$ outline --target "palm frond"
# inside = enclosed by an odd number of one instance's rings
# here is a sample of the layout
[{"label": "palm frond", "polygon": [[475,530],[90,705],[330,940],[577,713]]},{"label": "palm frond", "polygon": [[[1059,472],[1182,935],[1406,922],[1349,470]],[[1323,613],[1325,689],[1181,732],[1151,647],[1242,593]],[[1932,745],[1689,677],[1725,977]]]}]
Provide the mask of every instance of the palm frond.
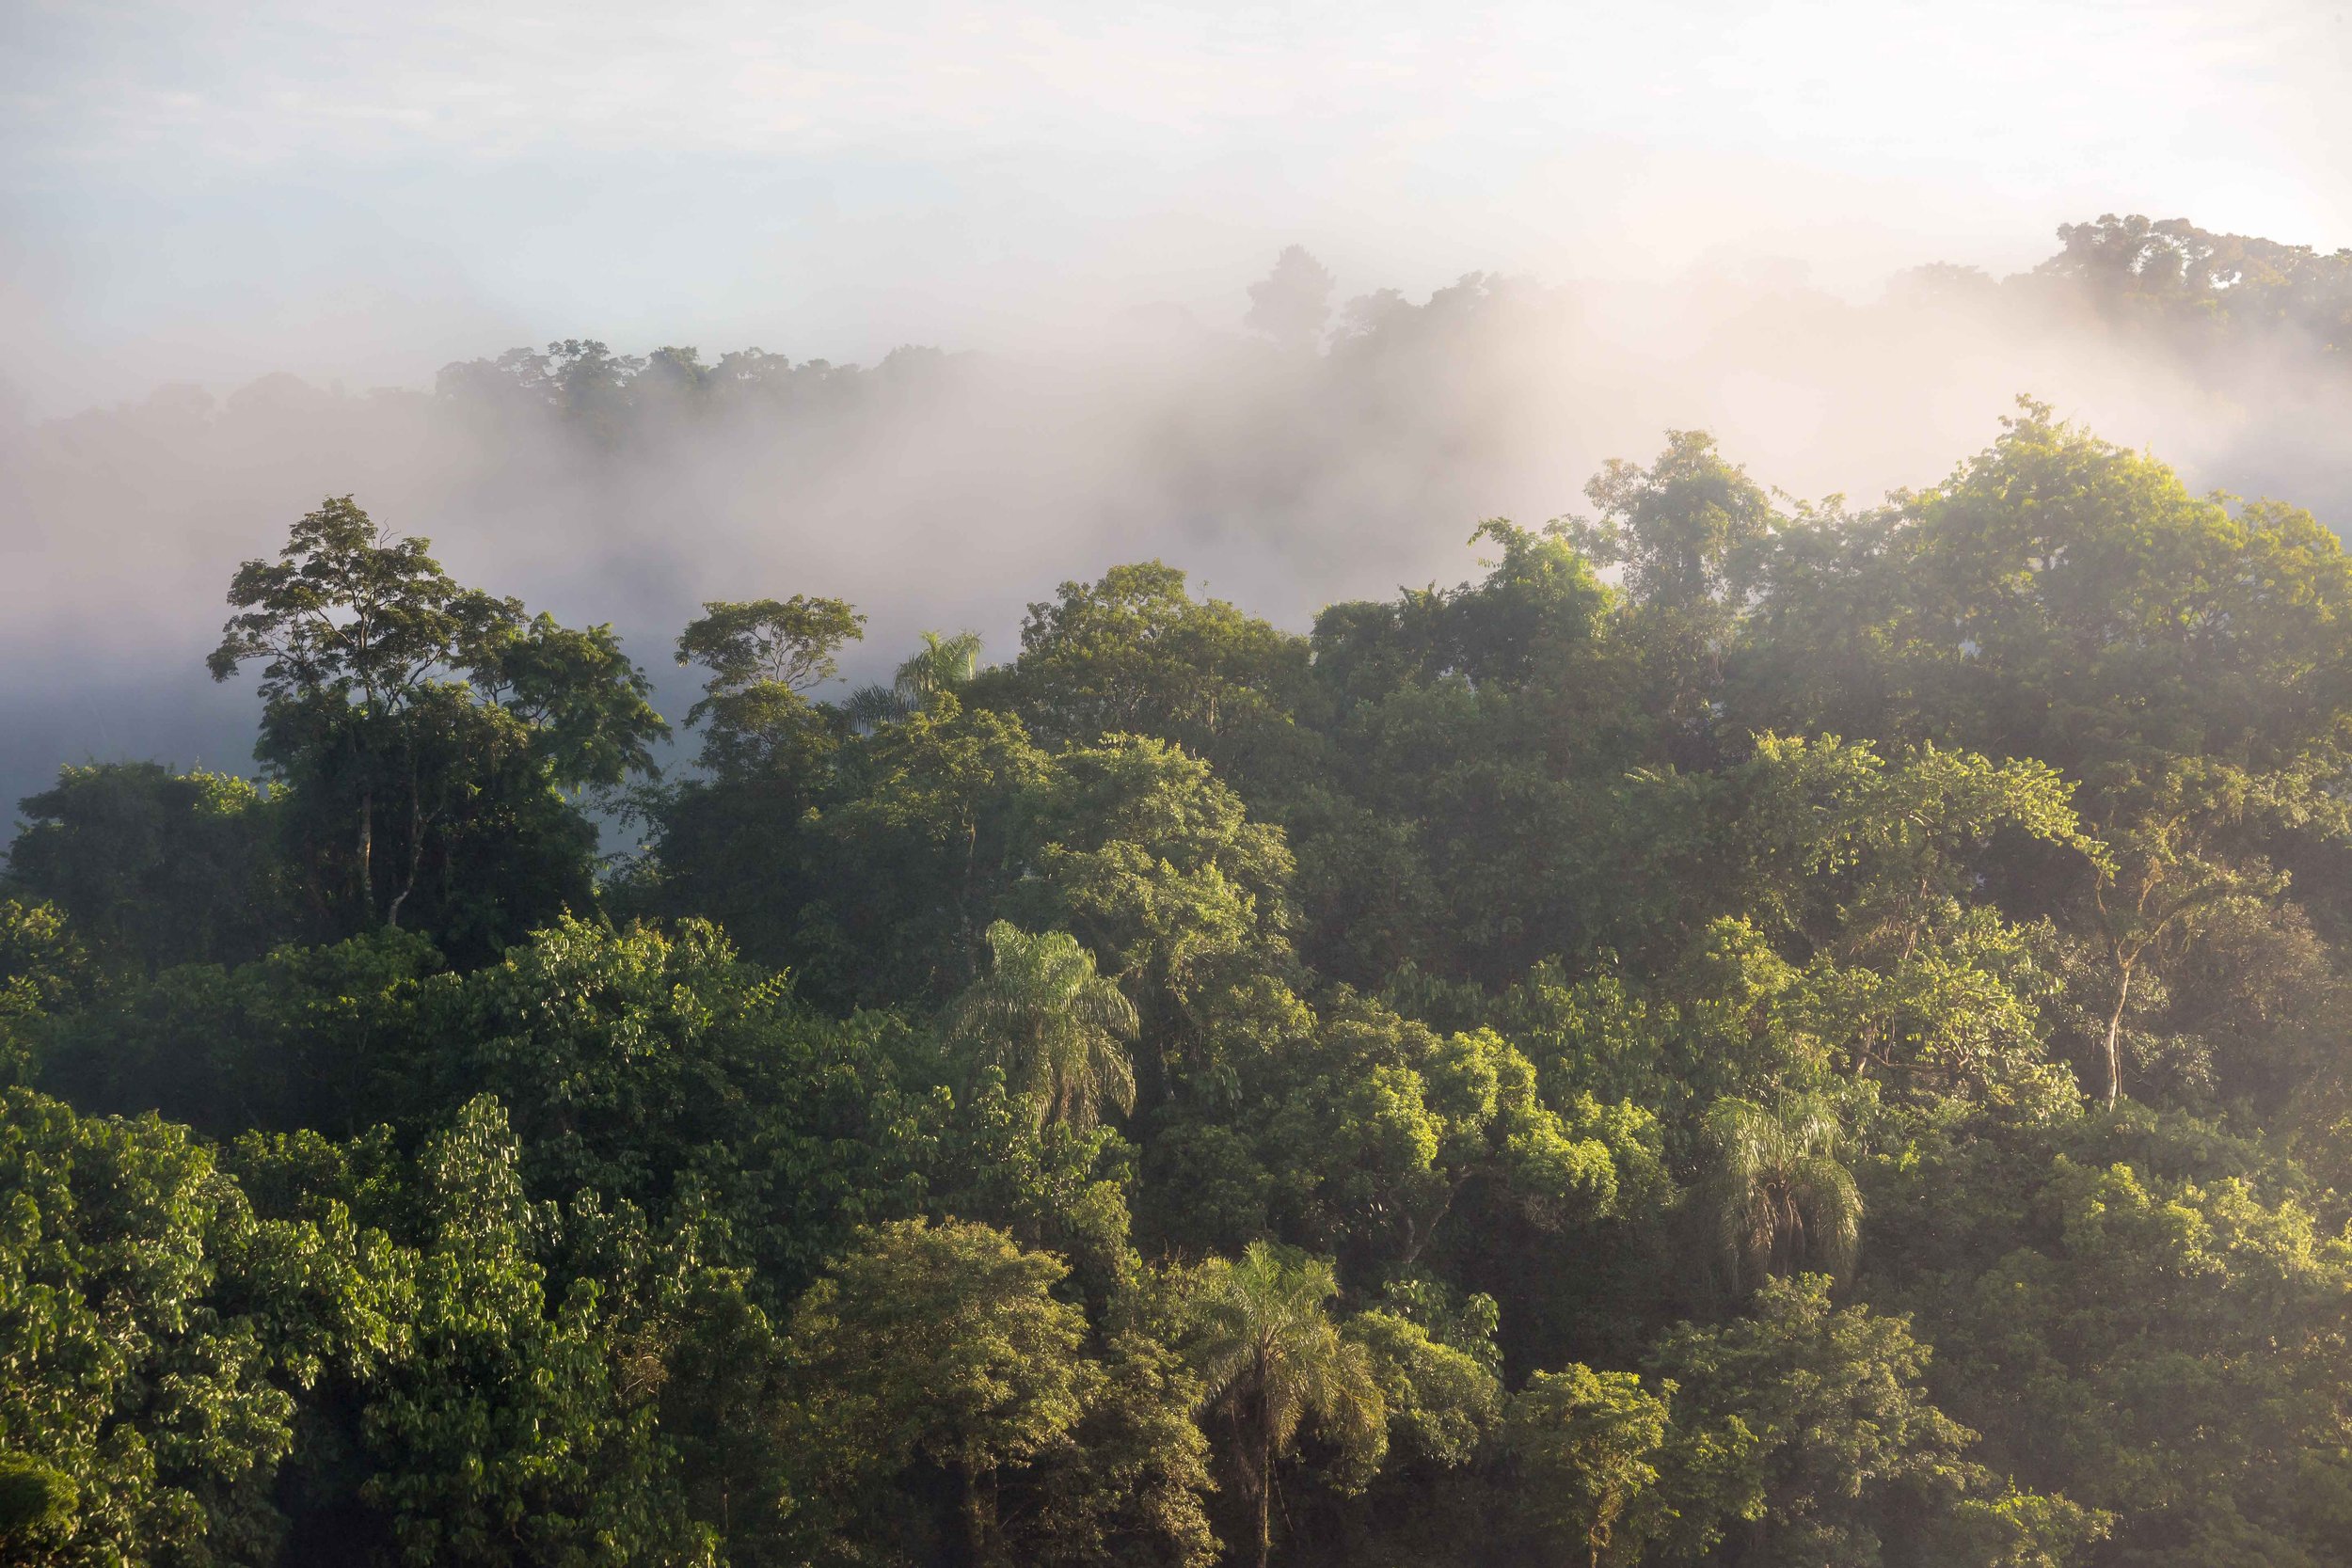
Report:
[{"label": "palm frond", "polygon": [[968,684],[977,673],[981,639],[969,630],[948,635],[929,631],[922,633],[923,646],[898,667],[894,676],[894,693],[908,711],[920,711],[930,706],[943,692],[954,691]]},{"label": "palm frond", "polygon": [[1195,1364],[1202,1376],[1207,1406],[1252,1406],[1263,1439],[1276,1454],[1286,1452],[1301,1426],[1311,1418],[1324,1433],[1343,1444],[1372,1441],[1385,1428],[1386,1409],[1364,1348],[1343,1338],[1327,1307],[1339,1290],[1331,1261],[1262,1241],[1250,1243],[1241,1258],[1221,1265],[1199,1311],[1202,1333],[1196,1344]]},{"label": "palm frond", "polygon": [[1028,933],[999,920],[984,933],[992,953],[992,968],[949,1006],[943,1019],[948,1037],[969,1051],[977,1067],[998,1067],[1014,1091],[1029,1103],[1040,1123],[1060,1118],[1082,1128],[1091,1126],[1106,1102],[1126,1113],[1134,1108],[1136,1086],[1133,1061],[1120,1044],[1140,1032],[1136,1009],[1115,982],[1097,974],[1092,956],[1067,932]]},{"label": "palm frond", "polygon": [[1711,1168],[1697,1196],[1712,1226],[1719,1258],[1735,1288],[1744,1291],[1769,1276],[1809,1267],[1840,1277],[1851,1270],[1859,1243],[1864,1209],[1859,1188],[1837,1156],[1845,1134],[1834,1112],[1819,1101],[1798,1097],[1772,1108],[1729,1097],[1709,1108],[1704,1124]]},{"label": "palm frond", "polygon": [[839,704],[840,709],[861,732],[869,734],[889,724],[902,721],[911,711],[895,689],[877,685],[870,685],[855,689]]}]

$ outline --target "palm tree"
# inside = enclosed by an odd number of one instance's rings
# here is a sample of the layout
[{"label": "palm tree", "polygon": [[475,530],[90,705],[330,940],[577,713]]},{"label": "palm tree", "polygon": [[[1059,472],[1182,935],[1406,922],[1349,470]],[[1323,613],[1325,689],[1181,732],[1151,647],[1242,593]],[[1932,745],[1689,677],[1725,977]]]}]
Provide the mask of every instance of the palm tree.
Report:
[{"label": "palm tree", "polygon": [[1135,1037],[1139,1026],[1135,1007],[1113,981],[1097,974],[1092,956],[1066,931],[1028,934],[1000,919],[984,933],[993,955],[993,967],[950,1006],[946,1020],[947,1037],[973,1049],[979,1065],[1002,1068],[1010,1087],[1033,1105],[1040,1124],[1061,1119],[1082,1128],[1093,1125],[1104,1101],[1131,1111],[1136,1095],[1134,1064],[1120,1042]]},{"label": "palm tree", "polygon": [[868,685],[855,689],[837,705],[859,733],[869,735],[906,717],[908,711],[900,702],[893,687],[881,685]]},{"label": "palm tree", "polygon": [[941,693],[961,689],[977,674],[981,638],[969,630],[948,635],[929,631],[922,633],[923,646],[898,667],[894,676],[894,690],[914,710],[926,709]]},{"label": "palm tree", "polygon": [[889,686],[870,685],[854,690],[840,705],[858,728],[869,732],[931,708],[942,694],[955,691],[969,684],[978,673],[978,657],[982,643],[977,633],[966,631],[946,635],[928,630],[922,634],[923,645],[898,666]]},{"label": "palm tree", "polygon": [[1364,1347],[1343,1338],[1325,1306],[1339,1291],[1331,1261],[1259,1241],[1251,1243],[1238,1261],[1218,1264],[1199,1307],[1200,1335],[1197,1352],[1208,1391],[1206,1406],[1224,1410],[1232,1422],[1248,1488],[1256,1505],[1257,1564],[1264,1568],[1270,1557],[1274,1468],[1291,1450],[1302,1423],[1311,1416],[1321,1433],[1347,1447],[1370,1449],[1381,1446],[1387,1412]]},{"label": "palm tree", "polygon": [[1838,1277],[1851,1268],[1857,1246],[1864,1205],[1854,1180],[1836,1157],[1843,1132],[1834,1114],[1815,1101],[1798,1098],[1774,1110],[1741,1099],[1724,1099],[1709,1109],[1704,1125],[1714,1166],[1699,1194],[1702,1214],[1713,1223],[1723,1261],[1737,1290],[1751,1289],[1764,1279],[1808,1269]]}]

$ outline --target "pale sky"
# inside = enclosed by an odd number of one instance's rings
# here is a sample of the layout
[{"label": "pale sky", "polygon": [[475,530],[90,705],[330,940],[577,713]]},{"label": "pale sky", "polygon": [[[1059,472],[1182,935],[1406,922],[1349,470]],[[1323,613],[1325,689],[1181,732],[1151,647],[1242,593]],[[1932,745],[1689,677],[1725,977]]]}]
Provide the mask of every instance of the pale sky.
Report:
[{"label": "pale sky", "polygon": [[1128,306],[1175,300],[1223,326],[1282,244],[1305,242],[1355,291],[1395,285],[1415,293],[1476,268],[1565,281],[1788,258],[1826,288],[1861,292],[1896,266],[1944,259],[2010,271],[2049,252],[2057,222],[2129,210],[2322,246],[2352,245],[2352,0],[1765,4],[1157,6],[890,4],[331,4],[0,0],[0,396],[44,415],[185,379],[222,388],[275,368],[322,379],[423,384],[440,362],[564,335],[868,359],[900,341],[1009,347],[1091,330]]}]

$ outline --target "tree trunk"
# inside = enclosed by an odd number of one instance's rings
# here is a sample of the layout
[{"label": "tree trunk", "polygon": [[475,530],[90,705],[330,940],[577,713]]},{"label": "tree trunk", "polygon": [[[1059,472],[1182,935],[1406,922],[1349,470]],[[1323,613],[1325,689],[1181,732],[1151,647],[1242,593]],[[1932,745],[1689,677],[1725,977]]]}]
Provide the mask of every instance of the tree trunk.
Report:
[{"label": "tree trunk", "polygon": [[375,914],[374,893],[373,878],[373,787],[363,785],[360,795],[358,834],[358,874],[366,921],[372,924]]},{"label": "tree trunk", "polygon": [[961,1470],[962,1511],[965,1532],[966,1561],[973,1568],[987,1568],[993,1562],[992,1521],[988,1497],[983,1487],[981,1475],[974,1467],[964,1466]]},{"label": "tree trunk", "polygon": [[1477,1172],[1473,1169],[1464,1171],[1448,1184],[1443,1196],[1425,1222],[1413,1215],[1406,1215],[1407,1238],[1401,1260],[1401,1267],[1411,1268],[1451,1210],[1459,1194]]},{"label": "tree trunk", "polygon": [[410,756],[409,796],[411,808],[409,832],[410,835],[408,868],[403,885],[389,906],[385,922],[388,927],[397,928],[402,907],[413,890],[421,871],[423,842],[424,820],[421,806],[421,788],[412,747]]},{"label": "tree trunk", "polygon": [[977,977],[976,960],[979,939],[974,928],[970,913],[971,897],[977,873],[977,822],[976,817],[967,822],[966,852],[956,904],[961,948],[964,961],[964,983],[969,984]]},{"label": "tree trunk", "polygon": [[2108,1074],[2106,1103],[2110,1111],[2117,1106],[2120,1097],[2120,1031],[2126,1009],[2133,973],[2133,965],[2127,961],[2120,966],[2121,976],[2118,996],[2106,1036],[2106,1053]]},{"label": "tree trunk", "polygon": [[1273,1466],[1273,1443],[1269,1433],[1262,1438],[1259,1468],[1257,1506],[1258,1555],[1256,1568],[1266,1568],[1270,1560],[1271,1538],[1271,1489]]}]

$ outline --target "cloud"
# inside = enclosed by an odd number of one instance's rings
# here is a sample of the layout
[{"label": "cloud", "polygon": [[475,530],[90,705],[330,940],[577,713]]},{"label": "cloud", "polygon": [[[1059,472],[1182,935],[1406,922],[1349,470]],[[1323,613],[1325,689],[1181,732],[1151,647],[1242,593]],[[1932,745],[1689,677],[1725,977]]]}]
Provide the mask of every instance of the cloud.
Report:
[{"label": "cloud", "polygon": [[[8,112],[52,150],[96,158],[133,155],[168,142],[207,159],[364,156],[427,144],[506,156],[533,149],[787,154],[876,147],[920,154],[1033,147],[1070,135],[1291,145],[1325,127],[1421,139],[1448,125],[1476,136],[1507,123],[1524,137],[1609,131],[1723,145],[1733,132],[1834,153],[2013,155],[2048,135],[2179,147],[2243,135],[2275,112],[2244,89],[2313,84],[2346,47],[2344,24],[2320,7],[2260,0],[2218,16],[2206,7],[2099,3],[1974,6],[1822,4],[1575,7],[1513,4],[1452,14],[1396,3],[1104,8],[1076,3],[763,6],[750,3],[383,6],[266,2],[230,8],[189,3],[33,7],[17,16]],[[2133,103],[2170,104],[2174,114],[2114,115]],[[2230,123],[2196,119],[2235,98]]]}]

